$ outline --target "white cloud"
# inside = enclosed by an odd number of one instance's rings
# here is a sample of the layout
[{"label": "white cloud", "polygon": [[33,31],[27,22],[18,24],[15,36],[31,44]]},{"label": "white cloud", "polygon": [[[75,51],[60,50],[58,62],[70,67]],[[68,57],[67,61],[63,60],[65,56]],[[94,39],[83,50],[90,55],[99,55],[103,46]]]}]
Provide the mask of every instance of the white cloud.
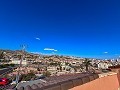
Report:
[{"label": "white cloud", "polygon": [[107,54],[109,52],[104,52],[104,54]]},{"label": "white cloud", "polygon": [[59,50],[53,50],[57,52]]},{"label": "white cloud", "polygon": [[50,48],[46,48],[43,50],[50,51],[56,51],[54,52],[58,51],[58,50]]},{"label": "white cloud", "polygon": [[34,39],[39,40],[41,39],[37,37]]},{"label": "white cloud", "polygon": [[53,51],[55,50],[50,48],[46,48],[43,50]]},{"label": "white cloud", "polygon": [[43,54],[40,52],[32,52],[30,53],[39,54]]}]

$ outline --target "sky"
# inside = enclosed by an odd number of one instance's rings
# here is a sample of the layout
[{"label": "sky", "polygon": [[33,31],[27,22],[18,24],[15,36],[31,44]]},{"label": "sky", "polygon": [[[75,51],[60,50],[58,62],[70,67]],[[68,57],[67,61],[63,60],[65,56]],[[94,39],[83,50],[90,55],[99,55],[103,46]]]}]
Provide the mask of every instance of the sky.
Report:
[{"label": "sky", "polygon": [[46,54],[54,54],[63,55],[78,56],[82,57],[99,58],[118,58],[120,55],[120,36],[119,38],[120,32],[120,0],[0,0],[0,48],[3,49],[8,49],[15,50],[20,49],[23,44],[27,46],[27,48],[26,48],[28,52],[36,52]]}]

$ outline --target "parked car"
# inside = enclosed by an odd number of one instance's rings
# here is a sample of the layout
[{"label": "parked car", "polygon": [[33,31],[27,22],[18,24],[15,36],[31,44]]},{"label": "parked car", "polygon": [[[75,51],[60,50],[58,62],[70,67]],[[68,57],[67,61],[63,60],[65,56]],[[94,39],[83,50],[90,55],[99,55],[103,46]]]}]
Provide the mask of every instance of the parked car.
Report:
[{"label": "parked car", "polygon": [[0,78],[0,85],[6,85],[10,83],[10,80],[6,78]]}]

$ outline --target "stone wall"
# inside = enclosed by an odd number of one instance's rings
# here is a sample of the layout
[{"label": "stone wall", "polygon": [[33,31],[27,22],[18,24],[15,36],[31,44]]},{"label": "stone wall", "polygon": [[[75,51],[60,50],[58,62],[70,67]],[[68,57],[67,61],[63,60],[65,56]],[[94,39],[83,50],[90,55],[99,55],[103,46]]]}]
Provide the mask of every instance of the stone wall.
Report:
[{"label": "stone wall", "polygon": [[[70,76],[64,76],[64,77],[62,76],[56,77],[57,78],[56,81],[53,81],[52,83],[52,81],[44,83],[33,83],[33,85],[25,85],[27,86],[21,85],[23,86],[16,90],[120,90],[119,87],[120,89],[120,70],[118,69],[114,70],[112,70],[113,72],[104,73],[97,75],[99,74],[77,74]],[[55,79],[55,77],[52,77],[53,79],[50,80],[56,80]]]}]

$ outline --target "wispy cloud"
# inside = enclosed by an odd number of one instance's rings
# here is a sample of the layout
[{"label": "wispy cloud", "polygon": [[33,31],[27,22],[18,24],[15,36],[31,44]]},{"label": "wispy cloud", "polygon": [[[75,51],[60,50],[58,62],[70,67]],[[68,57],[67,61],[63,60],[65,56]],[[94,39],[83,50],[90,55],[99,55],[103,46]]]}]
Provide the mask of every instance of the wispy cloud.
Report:
[{"label": "wispy cloud", "polygon": [[40,52],[32,52],[30,53],[39,54],[43,54]]},{"label": "wispy cloud", "polygon": [[51,48],[46,48],[43,50],[49,51],[53,51],[57,52],[58,50]]},{"label": "wispy cloud", "polygon": [[57,51],[59,50],[55,50],[53,51]]},{"label": "wispy cloud", "polygon": [[34,39],[39,40],[41,39],[37,37]]},{"label": "wispy cloud", "polygon": [[108,54],[108,52],[104,52],[104,54]]}]

